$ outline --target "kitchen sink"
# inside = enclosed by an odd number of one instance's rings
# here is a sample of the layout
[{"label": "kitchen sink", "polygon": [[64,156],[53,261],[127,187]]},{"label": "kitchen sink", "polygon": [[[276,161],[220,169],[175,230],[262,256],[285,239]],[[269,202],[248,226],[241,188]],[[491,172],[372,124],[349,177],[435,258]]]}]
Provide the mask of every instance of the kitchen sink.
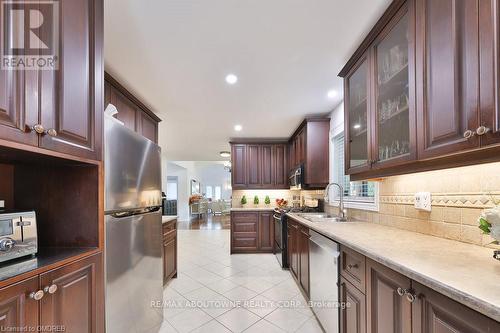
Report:
[{"label": "kitchen sink", "polygon": [[348,222],[346,221],[342,221],[342,219],[336,215],[332,214],[324,213],[297,213],[296,215],[307,220],[311,222]]}]

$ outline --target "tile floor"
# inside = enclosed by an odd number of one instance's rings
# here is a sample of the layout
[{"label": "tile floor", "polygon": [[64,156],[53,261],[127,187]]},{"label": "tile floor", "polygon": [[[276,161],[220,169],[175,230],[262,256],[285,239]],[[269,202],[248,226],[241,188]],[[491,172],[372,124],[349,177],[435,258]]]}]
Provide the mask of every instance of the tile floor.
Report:
[{"label": "tile floor", "polygon": [[236,332],[256,332],[260,333],[277,332],[322,332],[322,331],[296,284],[288,271],[283,271],[273,254],[247,254],[229,255],[230,235],[228,230],[178,230],[178,278],[171,281],[164,290],[164,321],[159,333],[176,332],[207,332],[211,333]]}]

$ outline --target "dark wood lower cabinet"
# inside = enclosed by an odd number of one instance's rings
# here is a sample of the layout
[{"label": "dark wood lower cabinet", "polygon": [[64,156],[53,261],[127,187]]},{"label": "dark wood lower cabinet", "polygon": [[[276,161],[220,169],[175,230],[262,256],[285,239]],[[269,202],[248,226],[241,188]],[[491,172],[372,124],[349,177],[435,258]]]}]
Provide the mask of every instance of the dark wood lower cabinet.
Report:
[{"label": "dark wood lower cabinet", "polygon": [[0,294],[0,331],[14,332],[38,332],[52,326],[60,331],[75,333],[89,333],[104,332],[104,283],[102,255],[99,253],[47,272],[1,289]]},{"label": "dark wood lower cabinet", "polygon": [[291,273],[299,285],[302,291],[307,298],[309,298],[310,283],[309,268],[309,239],[310,237],[308,228],[291,219],[288,219],[288,247],[289,265]]},{"label": "dark wood lower cabinet", "polygon": [[35,300],[29,297],[30,293],[35,292],[39,289],[39,280],[37,276],[10,286],[0,289],[0,332],[15,332],[22,328],[26,327],[26,332],[36,332],[36,328],[39,322],[38,302]]},{"label": "dark wood lower cabinet", "polygon": [[[359,265],[366,265],[366,276],[363,270],[362,278],[366,280],[366,294],[351,282],[352,276],[345,270],[341,270],[340,287],[340,300],[344,306],[340,312],[340,332],[345,333],[361,333],[365,332],[380,333],[400,332],[417,333],[485,333],[500,332],[500,323],[421,284],[387,267],[365,257],[367,264],[359,263]],[[342,246],[342,251],[354,257],[363,257],[362,255]]]},{"label": "dark wood lower cabinet", "polygon": [[340,277],[340,301],[342,305],[340,313],[340,331],[346,333],[366,333],[366,296],[343,277]]},{"label": "dark wood lower cabinet", "polygon": [[274,250],[274,227],[272,211],[255,211],[250,210],[246,211],[231,211],[231,253],[272,253]]},{"label": "dark wood lower cabinet", "polygon": [[289,262],[290,270],[294,278],[298,281],[299,279],[299,262],[298,249],[299,227],[297,223],[289,221],[288,224],[288,250]]},{"label": "dark wood lower cabinet", "polygon": [[40,281],[42,290],[44,290],[44,295],[40,302],[41,310],[40,323],[41,327],[54,325],[62,327],[67,332],[83,333],[86,332],[100,332],[102,328],[98,326],[99,321],[96,317],[103,314],[97,312],[98,304],[98,295],[102,294],[103,290],[102,256],[99,254],[40,275]]},{"label": "dark wood lower cabinet", "polygon": [[163,224],[163,279],[164,285],[168,283],[171,279],[177,277],[177,229],[176,225],[178,220],[173,220]]},{"label": "dark wood lower cabinet", "polygon": [[371,260],[367,259],[366,266],[366,271],[367,318],[367,331],[375,333],[396,332],[411,332],[411,303],[407,301],[406,297],[398,295],[398,287],[401,290],[411,290],[411,280],[404,276],[386,267]]},{"label": "dark wood lower cabinet", "polygon": [[308,297],[310,296],[309,292],[310,288],[309,269],[309,240],[310,236],[309,233],[309,229],[301,226],[299,233],[299,242],[298,240],[299,248],[299,264],[300,270],[299,277],[300,285],[305,293]]},{"label": "dark wood lower cabinet", "polygon": [[500,332],[500,323],[483,315],[428,288],[414,281],[412,285],[413,290],[417,297],[415,301],[412,305],[412,317],[413,333],[458,333],[481,332]]}]

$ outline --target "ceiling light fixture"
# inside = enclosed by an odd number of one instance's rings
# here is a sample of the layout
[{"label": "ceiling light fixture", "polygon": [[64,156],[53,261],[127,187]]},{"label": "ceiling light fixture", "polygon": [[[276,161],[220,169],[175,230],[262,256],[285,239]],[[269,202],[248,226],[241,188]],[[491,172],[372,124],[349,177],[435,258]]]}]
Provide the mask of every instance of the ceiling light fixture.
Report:
[{"label": "ceiling light fixture", "polygon": [[242,130],[242,126],[240,125],[235,125],[234,128],[234,130],[239,132],[240,131]]},{"label": "ceiling light fixture", "polygon": [[353,127],[354,129],[358,129],[362,127],[361,126],[360,124],[354,124]]},{"label": "ceiling light fixture", "polygon": [[230,152],[228,151],[221,151],[220,154],[220,156],[226,158],[231,156]]},{"label": "ceiling light fixture", "polygon": [[327,94],[328,98],[332,98],[331,99],[336,97],[338,96],[338,92],[335,90],[329,90]]},{"label": "ceiling light fixture", "polygon": [[228,74],[225,78],[226,82],[231,85],[233,85],[238,82],[238,77],[236,75],[232,74]]}]

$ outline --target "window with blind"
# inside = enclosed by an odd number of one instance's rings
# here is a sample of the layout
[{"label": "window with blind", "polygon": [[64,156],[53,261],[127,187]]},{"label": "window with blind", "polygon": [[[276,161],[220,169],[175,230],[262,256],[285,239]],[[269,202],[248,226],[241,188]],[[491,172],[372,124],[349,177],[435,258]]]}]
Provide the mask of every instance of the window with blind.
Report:
[{"label": "window with blind", "polygon": [[[342,133],[332,138],[333,150],[333,182],[338,183],[343,186],[344,192],[344,201],[346,207],[371,210],[378,210],[378,186],[376,182],[362,181],[350,181],[349,176],[345,174],[344,165],[344,134]],[[334,186],[330,190],[329,197],[332,198],[329,202],[338,203],[339,201],[338,190]]]}]

